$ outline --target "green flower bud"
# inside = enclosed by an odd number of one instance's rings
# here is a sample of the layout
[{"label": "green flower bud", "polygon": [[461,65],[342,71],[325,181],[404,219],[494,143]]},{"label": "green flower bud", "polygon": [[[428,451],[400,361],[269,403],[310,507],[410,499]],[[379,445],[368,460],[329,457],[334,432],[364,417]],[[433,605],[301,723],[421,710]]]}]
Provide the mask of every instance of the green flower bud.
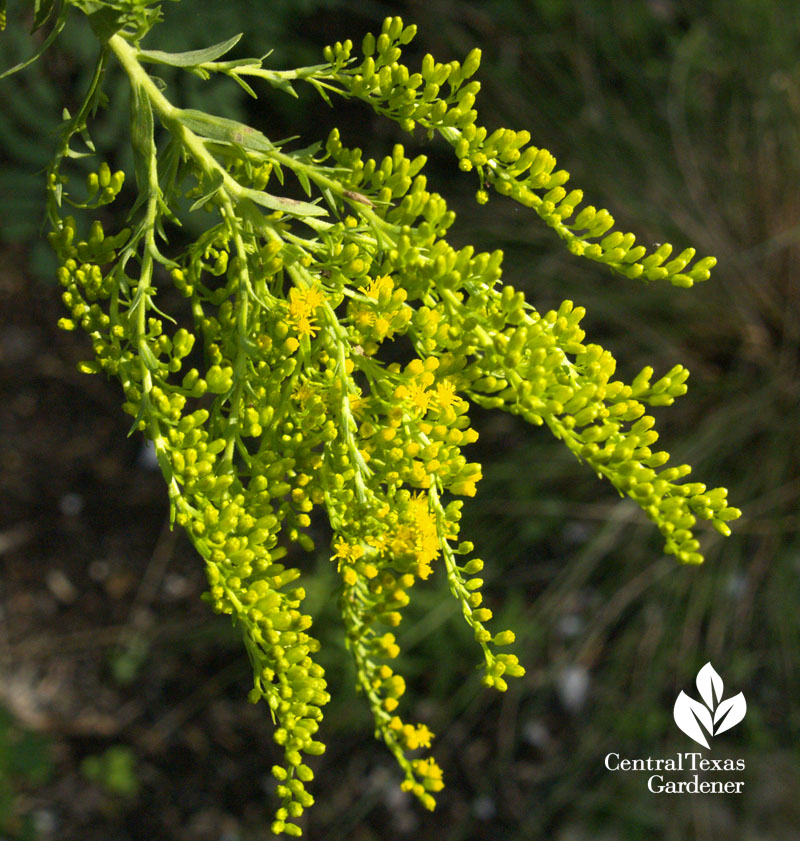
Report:
[{"label": "green flower bud", "polygon": [[218,365],[213,365],[208,371],[205,379],[210,393],[221,394],[225,393],[233,387],[233,369],[229,367],[222,367]]},{"label": "green flower bud", "polygon": [[478,48],[473,48],[465,59],[461,69],[462,77],[466,79],[470,78],[479,68],[481,61],[481,50]]},{"label": "green flower bud", "polygon": [[371,33],[367,33],[364,37],[362,44],[362,50],[363,54],[367,57],[371,57],[375,51],[375,37]]}]

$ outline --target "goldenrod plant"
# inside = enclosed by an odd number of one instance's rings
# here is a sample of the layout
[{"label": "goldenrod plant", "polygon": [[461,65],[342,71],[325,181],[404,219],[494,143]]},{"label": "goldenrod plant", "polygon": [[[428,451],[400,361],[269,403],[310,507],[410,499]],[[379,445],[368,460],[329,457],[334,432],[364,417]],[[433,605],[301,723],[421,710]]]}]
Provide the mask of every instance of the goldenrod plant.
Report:
[{"label": "goldenrod plant", "polygon": [[[205,78],[223,75],[251,94],[296,95],[295,85],[309,85],[332,106],[337,98],[359,100],[419,139],[444,138],[485,204],[492,191],[531,210],[576,257],[595,261],[623,281],[666,282],[682,288],[707,279],[715,259],[661,245],[651,252],[617,229],[610,212],[587,205],[549,151],[533,146],[529,132],[481,126],[476,108],[480,49],[445,64],[426,54],[418,71],[403,64],[403,50],[417,30],[392,16],[356,50],[350,40],[327,47],[319,64],[292,70],[272,70],[262,58],[233,58],[239,35],[202,50],[174,53],[146,49],[145,36],[161,20],[160,3],[144,0],[36,0],[34,28],[50,28],[39,53],[54,43],[69,14],[85,14],[98,41],[96,69],[79,109],[65,116],[47,178],[47,216],[67,315],[59,325],[87,332],[94,354],[80,369],[118,379],[133,426],[151,441],[166,483],[173,522],[185,529],[206,566],[209,605],[237,624],[253,667],[252,702],[266,701],[284,759],[272,769],[280,801],[272,831],[300,836],[299,816],[312,804],[310,757],[325,751],[319,733],[328,691],[303,601],[302,571],[286,564],[290,544],[311,551],[311,512],[323,510],[332,530],[330,556],[341,577],[340,612],[360,691],[374,714],[375,730],[401,766],[402,786],[431,810],[443,783],[427,727],[401,718],[404,679],[390,665],[400,652],[395,634],[415,588],[440,569],[477,640],[485,685],[501,691],[525,670],[515,655],[497,650],[514,643],[514,631],[490,628],[493,613],[481,603],[482,561],[461,533],[462,497],[475,495],[482,468],[465,454],[477,437],[468,417],[469,404],[510,412],[550,430],[579,460],[640,506],[664,536],[664,550],[688,565],[703,561],[695,528],[699,517],[725,536],[740,512],[727,504],[725,489],[688,481],[689,465],[669,466],[647,407],[667,406],[686,391],[687,370],[679,364],[658,378],[648,366],[628,384],[615,378],[616,359],[586,338],[580,324],[585,311],[570,300],[543,314],[501,278],[502,253],[451,247],[446,236],[456,217],[424,176],[425,156],[409,159],[400,144],[380,161],[344,144],[339,130],[307,144],[273,139],[248,125],[175,104],[156,73],[165,65]],[[120,64],[129,84],[133,172],[113,171],[91,139],[92,120],[105,103],[104,82],[110,63]]]}]

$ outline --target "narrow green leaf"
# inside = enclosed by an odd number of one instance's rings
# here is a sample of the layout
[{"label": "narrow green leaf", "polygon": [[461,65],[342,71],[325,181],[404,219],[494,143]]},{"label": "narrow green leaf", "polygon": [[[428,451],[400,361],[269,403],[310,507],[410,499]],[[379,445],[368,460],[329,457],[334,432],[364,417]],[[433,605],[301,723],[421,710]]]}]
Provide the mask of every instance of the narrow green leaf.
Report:
[{"label": "narrow green leaf", "polygon": [[159,367],[158,360],[154,353],[146,342],[142,342],[139,346],[139,354],[146,367],[152,372],[157,371]]},{"label": "narrow green leaf", "polygon": [[323,196],[333,212],[338,214],[339,208],[339,204],[338,204],[334,195],[331,190],[327,187],[322,187],[321,190]]},{"label": "narrow green leaf", "polygon": [[234,69],[245,67],[259,69],[261,68],[261,59],[250,57],[248,58],[243,58],[230,60],[222,62],[215,62],[215,70],[226,73]]},{"label": "narrow green leaf", "polygon": [[307,81],[315,88],[317,92],[326,103],[331,107],[333,107],[330,98],[327,93],[325,89],[316,79],[311,78]]},{"label": "narrow green leaf", "polygon": [[311,193],[310,181],[306,172],[302,170],[296,171],[296,175],[302,186],[306,194],[310,197]]},{"label": "narrow green leaf", "polygon": [[322,141],[316,141],[310,145],[294,151],[290,153],[291,157],[301,160],[308,160],[318,153],[322,147]]},{"label": "narrow green leaf", "polygon": [[[178,173],[181,159],[180,147],[172,138],[164,150],[158,156],[158,178],[162,191],[162,197],[167,207],[177,203],[182,193],[177,186]],[[170,217],[180,226],[179,220],[171,212]]]},{"label": "narrow green leaf", "polygon": [[245,194],[247,198],[260,205],[272,210],[281,211],[297,216],[320,216],[327,215],[327,211],[315,204],[295,200],[283,197],[278,197],[262,191],[250,190],[246,190]]},{"label": "narrow green leaf", "polygon": [[150,51],[146,50],[138,52],[138,60],[145,62],[157,63],[179,67],[192,67],[217,60],[235,46],[242,37],[242,32],[230,38],[204,49],[175,53],[170,53],[157,50]]},{"label": "narrow green leaf", "polygon": [[246,81],[236,74],[231,74],[231,78],[245,90],[252,98],[257,99],[257,95],[253,89]]},{"label": "narrow green leaf", "polygon": [[289,80],[285,79],[277,79],[267,78],[267,80],[271,86],[288,94],[295,98],[300,98]]},{"label": "narrow green leaf", "polygon": [[131,142],[134,158],[134,167],[137,184],[141,193],[147,193],[150,176],[150,167],[154,164],[156,155],[154,139],[154,123],[150,99],[139,85],[132,89],[130,101],[131,109]]},{"label": "narrow green leaf", "polygon": [[35,0],[34,9],[34,18],[31,33],[35,32],[47,22],[53,11],[55,6],[55,0]]},{"label": "narrow green leaf", "polygon": [[45,40],[32,56],[24,62],[19,63],[0,74],[0,80],[6,77],[14,74],[24,69],[34,63],[52,44],[56,39],[64,27],[66,20],[68,7],[62,6],[59,10],[58,16],[52,29]]},{"label": "narrow green leaf", "polygon": [[187,67],[187,71],[200,78],[205,81],[210,78],[210,73],[204,67],[200,66],[193,66],[188,68]]},{"label": "narrow green leaf", "polygon": [[[158,199],[158,206],[162,217],[157,220],[157,225],[162,226],[163,217],[167,219],[178,227],[182,227],[182,223],[167,203],[163,200],[163,195],[159,194]],[[167,241],[166,235],[163,235],[163,239]],[[164,258],[165,261],[168,258]]]},{"label": "narrow green leaf", "polygon": [[195,109],[185,109],[180,112],[179,117],[180,122],[193,132],[207,139],[239,145],[252,151],[269,152],[276,150],[274,144],[262,133],[243,123],[228,119],[211,115]]},{"label": "narrow green leaf", "polygon": [[190,213],[206,204],[209,201],[218,193],[223,184],[223,178],[221,173],[217,173],[209,190],[194,202],[189,209]]},{"label": "narrow green leaf", "polygon": [[86,125],[79,127],[79,131],[83,140],[90,152],[94,153],[96,150],[94,143],[89,133],[88,128]]}]

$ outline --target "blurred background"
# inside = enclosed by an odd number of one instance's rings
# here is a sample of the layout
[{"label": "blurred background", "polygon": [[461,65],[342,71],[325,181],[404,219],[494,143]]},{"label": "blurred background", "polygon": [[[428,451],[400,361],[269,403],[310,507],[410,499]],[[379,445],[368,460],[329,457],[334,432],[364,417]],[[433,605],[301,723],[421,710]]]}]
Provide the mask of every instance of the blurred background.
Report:
[{"label": "blurred background", "polygon": [[[442,578],[418,589],[400,636],[408,718],[428,722],[448,784],[433,815],[399,792],[399,772],[373,735],[369,714],[352,689],[352,671],[336,615],[336,585],[321,528],[318,555],[290,559],[308,571],[306,584],[333,696],[322,730],[329,749],[316,765],[315,806],[306,817],[306,838],[328,841],[403,841],[434,836],[443,841],[800,839],[800,686],[798,493],[800,489],[798,259],[800,228],[800,18],[793,0],[642,1],[604,0],[409,0],[405,2],[314,0],[188,0],[170,5],[149,47],[190,50],[244,31],[236,56],[273,51],[267,63],[280,68],[320,62],[322,44],[378,30],[383,16],[399,13],[420,30],[405,59],[414,66],[426,51],[445,62],[482,47],[480,112],[484,125],[530,129],[534,144],[550,148],[592,205],[607,207],[643,243],[668,241],[720,259],[710,282],[690,290],[643,286],[571,258],[531,214],[496,196],[483,208],[474,203],[475,181],[457,170],[448,147],[405,134],[356,105],[333,111],[305,91],[298,100],[265,90],[262,101],[247,101],[231,83],[167,80],[177,100],[256,124],[274,138],[298,135],[310,143],[338,124],[346,141],[381,157],[397,142],[429,155],[428,180],[459,213],[450,240],[506,252],[505,277],[543,311],[568,298],[587,308],[587,336],[611,349],[628,379],[649,363],[662,373],[680,361],[692,370],[689,395],[658,414],[663,446],[710,486],[725,485],[744,514],[729,540],[702,530],[706,565],[688,569],[663,556],[659,536],[640,512],[575,461],[548,433],[497,413],[475,413],[481,439],[472,449],[487,476],[466,508],[466,528],[486,562],[486,596],[499,628],[514,627],[527,675],[500,697],[479,686],[476,649]],[[56,330],[62,307],[42,229],[42,178],[63,104],[74,104],[87,79],[96,44],[77,19],[41,62],[0,84],[0,748],[0,839],[255,841],[271,837],[273,729],[264,707],[246,704],[250,667],[236,630],[201,604],[203,573],[185,536],[169,530],[165,489],[146,449],[131,436],[116,385],[75,371],[89,350],[85,337]],[[671,721],[674,699],[709,659],[725,681],[725,697],[743,690],[749,710],[743,723],[714,741],[712,756],[745,758],[743,795],[655,795],[646,790],[647,775],[610,773],[602,763],[610,750],[629,757],[669,756],[696,748]],[[122,166],[127,161],[125,85],[109,80],[110,103],[94,139]],[[30,54],[25,2],[15,3],[0,42],[0,68]]]}]

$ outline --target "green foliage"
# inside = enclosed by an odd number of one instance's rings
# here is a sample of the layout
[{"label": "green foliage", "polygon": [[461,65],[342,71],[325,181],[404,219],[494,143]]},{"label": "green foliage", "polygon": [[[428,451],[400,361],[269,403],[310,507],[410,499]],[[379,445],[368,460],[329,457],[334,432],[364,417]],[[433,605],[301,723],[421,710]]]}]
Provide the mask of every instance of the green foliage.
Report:
[{"label": "green foliage", "polygon": [[125,745],[114,745],[101,754],[88,756],[83,761],[80,768],[87,779],[100,785],[112,794],[131,799],[137,795],[139,788],[139,781],[136,771],[136,760],[133,751]]},{"label": "green foliage", "polygon": [[[679,364],[657,379],[647,366],[629,384],[615,378],[616,361],[608,351],[584,340],[583,309],[568,301],[542,315],[513,287],[500,284],[502,253],[453,248],[445,237],[455,218],[440,195],[427,189],[424,155],[409,160],[400,144],[379,162],[343,145],[339,131],[302,149],[277,141],[237,120],[173,104],[147,68],[177,67],[202,79],[227,76],[255,97],[259,80],[289,96],[305,83],[325,98],[354,97],[411,132],[418,126],[450,143],[463,171],[478,174],[478,203],[488,202],[490,188],[534,212],[577,257],[604,264],[614,274],[686,287],[706,279],[715,261],[686,249],[672,260],[669,244],[648,253],[604,211],[587,205],[547,150],[531,146],[528,131],[484,128],[475,109],[480,51],[444,65],[425,55],[418,73],[400,62],[416,28],[387,17],[379,35],[366,35],[358,60],[349,41],[326,48],[323,63],[288,71],[269,70],[259,58],[226,59],[239,38],[188,53],[141,49],[140,41],[159,20],[160,6],[150,1],[72,2],[47,5],[61,27],[70,6],[86,14],[99,41],[99,53],[83,102],[64,122],[47,178],[50,238],[69,315],[60,326],[87,331],[95,354],[81,369],[118,378],[133,425],[151,440],[168,488],[172,519],[186,530],[206,565],[209,604],[238,623],[254,671],[250,701],[266,700],[285,759],[273,769],[281,804],[272,830],[298,836],[297,819],[314,800],[305,787],[314,775],[305,758],[325,750],[316,737],[329,696],[297,569],[283,564],[289,542],[310,550],[311,514],[322,508],[332,528],[332,559],[341,577],[340,610],[359,688],[372,709],[376,730],[404,771],[403,787],[433,809],[442,771],[427,754],[433,736],[425,725],[405,723],[398,713],[406,682],[389,664],[400,652],[395,634],[414,588],[440,566],[481,651],[484,685],[501,690],[524,671],[515,655],[496,651],[514,642],[513,631],[488,629],[493,613],[481,603],[483,562],[460,536],[462,496],[473,496],[482,471],[462,450],[477,438],[467,415],[470,402],[546,426],[580,460],[637,504],[662,532],[665,551],[686,564],[703,561],[694,526],[702,518],[725,536],[740,511],[727,505],[726,490],[688,481],[689,466],[669,467],[646,407],[667,406],[686,391],[687,370]],[[111,168],[89,135],[95,114],[105,101],[104,80],[113,63],[123,68],[129,87],[135,200],[121,213],[129,173]]]},{"label": "green foliage", "polygon": [[52,772],[52,761],[49,748],[49,742],[43,737],[19,726],[8,711],[0,706],[0,832],[7,833],[13,838],[31,838],[33,830],[28,820],[21,817],[17,804],[17,797],[20,790],[30,786],[40,785],[48,780]]},{"label": "green foliage", "polygon": [[[0,122],[0,143],[7,155],[0,173],[0,242],[23,246],[33,253],[36,274],[49,279],[54,271],[52,257],[46,243],[40,239],[45,192],[41,172],[48,164],[61,117],[62,93],[87,89],[96,55],[96,39],[85,18],[69,15],[58,39],[59,62],[54,61],[52,51],[47,57],[51,61],[37,62],[3,80],[3,118]],[[269,44],[271,61],[281,64],[301,64],[317,59],[318,47],[309,43],[295,20],[299,12],[310,17],[336,7],[338,0],[271,0],[269,14],[254,14],[252,2],[202,4],[170,3],[165,9],[164,25],[151,32],[147,42],[172,51],[189,49],[206,40],[210,31],[245,32],[237,48],[260,55]],[[128,169],[132,163],[127,134],[127,79],[118,66],[108,67],[104,83],[107,104],[95,121],[92,136],[112,166]],[[241,120],[246,117],[242,97],[231,96],[230,86],[224,78],[205,80],[195,74],[183,73],[177,78],[180,69],[162,65],[157,70],[169,87],[180,85],[181,97],[187,107],[199,108],[227,118]],[[29,60],[32,52],[29,28],[11,25],[0,40],[0,72]],[[304,116],[297,99],[274,102],[286,121],[297,123]],[[12,21],[20,16],[12,1],[9,16]],[[297,30],[289,40],[285,36],[294,23]]]}]

